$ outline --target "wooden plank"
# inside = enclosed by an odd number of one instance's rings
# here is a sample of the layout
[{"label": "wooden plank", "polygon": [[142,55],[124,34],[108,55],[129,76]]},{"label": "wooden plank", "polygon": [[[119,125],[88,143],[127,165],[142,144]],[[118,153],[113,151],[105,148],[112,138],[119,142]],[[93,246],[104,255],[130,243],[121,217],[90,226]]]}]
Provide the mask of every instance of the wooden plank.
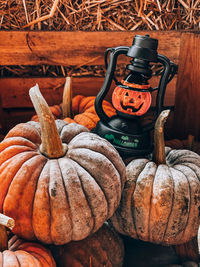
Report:
[{"label": "wooden plank", "polygon": [[[6,79],[0,79],[0,84],[3,106],[1,110],[1,120],[2,126],[1,133],[5,134],[10,129],[19,123],[28,121],[35,112],[31,103],[28,92],[29,88],[38,83],[41,91],[43,95],[47,101],[49,105],[59,104],[62,100],[62,94],[65,78],[24,78],[26,79],[18,78],[10,78]],[[103,78],[89,77],[85,78],[83,77],[81,78],[73,78],[73,95],[82,94],[86,96],[95,95],[98,93],[103,83]],[[165,105],[170,106],[174,104],[175,87],[176,83],[176,76],[170,83],[167,88],[166,92],[165,101]],[[152,88],[158,85],[158,77],[154,77],[150,80]],[[115,85],[113,84],[108,93],[106,99],[111,101],[111,96]],[[154,105],[154,98],[152,105]]]},{"label": "wooden plank", "polygon": [[[1,90],[0,93],[2,101],[2,108],[28,108],[32,107],[28,91],[33,86],[38,82],[41,92],[49,105],[53,105],[61,103],[62,99],[63,87],[65,82],[65,78],[5,78],[0,80],[0,86]],[[97,95],[103,83],[104,78],[92,77],[73,77],[73,95],[82,94],[88,96]],[[176,84],[176,76],[169,84],[166,90],[165,101],[165,105],[170,106],[174,105],[175,92]],[[159,81],[159,77],[153,77],[150,81],[151,86],[154,87],[158,86]],[[106,99],[110,101],[115,84],[113,83],[107,95]],[[155,101],[153,101],[154,106]]]},{"label": "wooden plank", "polygon": [[3,128],[5,124],[5,114],[3,109],[1,95],[0,96],[0,133],[4,132],[3,131]]},{"label": "wooden plank", "polygon": [[6,135],[8,131],[16,125],[20,123],[26,122],[30,120],[31,118],[35,113],[34,109],[18,109],[20,110],[12,109],[7,109],[3,111],[3,116],[2,127],[0,130],[0,141],[1,139],[1,134]]},{"label": "wooden plank", "polygon": [[[174,77],[169,83],[166,88],[165,96],[164,101],[164,106],[174,106],[175,102],[176,84],[177,80],[177,76],[175,75]],[[157,87],[159,83],[160,77],[158,76],[154,77],[152,77],[152,78],[149,82],[152,88]],[[152,105],[155,106],[155,100],[156,94],[157,92],[155,90],[155,93],[152,93]]]},{"label": "wooden plank", "polygon": [[62,93],[65,80],[64,78],[4,78],[0,80],[0,82],[2,105],[3,108],[28,108],[33,107],[29,95],[29,89],[37,83],[39,85],[41,92],[49,105],[52,105],[60,103],[62,99]]},{"label": "wooden plank", "polygon": [[175,109],[174,116],[173,129],[172,136],[181,139],[187,138],[188,134],[194,135],[196,139],[200,139],[200,124],[199,120],[200,112],[200,74],[200,34],[196,34],[196,35],[188,33],[183,33],[181,39],[181,43],[179,65],[177,85],[175,101]]},{"label": "wooden plank", "polygon": [[[136,34],[142,35],[149,34],[151,38],[155,38],[159,40],[158,52],[167,56],[176,63],[178,62],[178,58],[180,45],[180,32],[174,31],[151,31],[103,32],[47,32],[41,31],[37,32],[17,31],[0,31],[0,65],[39,65],[43,64],[54,65],[74,66],[87,65],[104,65],[104,54],[107,48],[121,46],[131,46],[133,39]],[[119,58],[119,62],[123,63],[125,57],[121,56]]]},{"label": "wooden plank", "polygon": [[[61,103],[62,99],[63,89],[65,81],[65,78],[6,78],[0,80],[1,95],[2,101],[2,108],[28,108],[33,107],[29,95],[29,89],[37,83],[38,83],[41,92],[49,105],[53,105]],[[103,82],[103,78],[95,78],[88,77],[84,78],[73,78],[73,95],[82,94],[86,96],[96,95],[100,89]],[[108,98],[109,98],[111,94],[109,91]]]}]

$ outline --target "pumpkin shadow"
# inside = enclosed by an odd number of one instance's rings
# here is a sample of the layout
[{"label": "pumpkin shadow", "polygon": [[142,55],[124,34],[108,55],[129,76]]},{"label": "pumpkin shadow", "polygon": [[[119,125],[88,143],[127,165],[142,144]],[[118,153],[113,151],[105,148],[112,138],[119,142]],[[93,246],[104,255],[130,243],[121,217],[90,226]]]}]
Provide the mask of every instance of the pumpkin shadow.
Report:
[{"label": "pumpkin shadow", "polygon": [[168,247],[150,243],[124,236],[122,236],[124,242],[125,250],[125,255],[123,267],[164,267],[170,264],[181,264],[180,260],[176,254],[175,251],[172,246]]}]

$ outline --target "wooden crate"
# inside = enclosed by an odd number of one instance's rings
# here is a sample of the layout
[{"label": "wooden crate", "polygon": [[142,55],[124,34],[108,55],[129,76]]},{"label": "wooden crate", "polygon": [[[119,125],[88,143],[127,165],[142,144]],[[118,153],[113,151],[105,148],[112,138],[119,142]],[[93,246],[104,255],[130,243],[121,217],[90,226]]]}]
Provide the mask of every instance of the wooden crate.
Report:
[{"label": "wooden crate", "polygon": [[[167,129],[169,138],[186,138],[188,134],[193,134],[197,140],[200,136],[200,125],[199,121],[200,107],[199,103],[200,97],[200,34],[193,32],[164,31],[120,32],[28,32],[0,31],[0,65],[4,66],[19,65],[46,65],[79,66],[104,65],[104,56],[105,52],[108,47],[114,47],[122,45],[131,46],[134,35],[139,34],[143,35],[148,34],[153,38],[157,38],[159,42],[158,53],[165,55],[179,66],[178,73],[168,85],[166,90],[165,103],[166,106],[174,107],[174,112]],[[62,94],[65,78],[36,77],[32,78],[0,78],[0,122],[4,133],[16,124],[22,122],[28,121],[34,112],[33,107],[28,94],[30,87],[38,83],[41,91],[49,105],[59,104],[62,100]],[[101,87],[104,79],[97,77],[75,77],[73,80],[73,95],[82,94],[86,96],[97,94]],[[187,248],[189,257],[195,260],[198,255],[198,251],[194,250],[194,246],[190,244],[184,248]],[[151,79],[152,86],[158,85],[158,76]],[[127,59],[120,57],[120,63],[127,63]],[[181,247],[180,252],[177,247],[177,255],[181,255],[183,248]],[[112,89],[108,94],[107,99],[111,99]],[[128,260],[134,257],[130,248],[130,254]],[[170,254],[171,260],[174,260],[174,255]],[[156,257],[155,262],[161,259]]]},{"label": "wooden crate", "polygon": [[[192,32],[164,31],[116,32],[68,32],[0,31],[0,65],[41,65],[45,64],[50,65],[75,66],[104,65],[104,56],[105,52],[108,47],[114,47],[122,45],[131,46],[135,34],[139,34],[143,35],[148,34],[159,41],[158,52],[166,56],[175,63],[179,65],[178,75],[168,84],[165,99],[165,105],[175,108],[173,120],[171,120],[168,127],[171,137],[185,138],[189,133],[194,135],[197,139],[200,135],[200,123],[198,123],[200,111],[200,105],[198,104],[200,97],[200,77],[199,73],[200,67],[200,34]],[[0,78],[0,97],[1,103],[0,107],[1,117],[0,122],[5,132],[18,123],[27,121],[33,113],[32,103],[31,103],[28,92],[31,87],[38,83],[42,93],[49,105],[59,104],[62,99],[62,92],[65,78],[36,77],[32,78]],[[82,94],[86,96],[91,95],[96,95],[100,89],[103,82],[103,78],[95,77],[73,77],[73,95]],[[127,57],[119,56],[119,63],[127,64]],[[158,76],[151,79],[152,87],[158,84]],[[109,100],[112,93],[111,89],[107,97]]]}]

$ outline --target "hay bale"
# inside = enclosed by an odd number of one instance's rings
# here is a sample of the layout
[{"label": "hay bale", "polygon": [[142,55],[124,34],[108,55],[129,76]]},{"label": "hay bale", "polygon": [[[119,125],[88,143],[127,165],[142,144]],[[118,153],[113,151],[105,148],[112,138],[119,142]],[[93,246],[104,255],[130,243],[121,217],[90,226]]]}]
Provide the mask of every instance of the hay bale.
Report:
[{"label": "hay bale", "polygon": [[73,1],[57,0],[8,0],[2,0],[0,3],[0,29],[11,30],[40,30],[75,31],[79,30],[84,31],[110,31],[117,30],[121,31],[144,30],[200,30],[200,25],[199,13],[200,11],[200,1],[198,0],[148,0],[98,0],[86,0],[82,1],[78,0]]}]

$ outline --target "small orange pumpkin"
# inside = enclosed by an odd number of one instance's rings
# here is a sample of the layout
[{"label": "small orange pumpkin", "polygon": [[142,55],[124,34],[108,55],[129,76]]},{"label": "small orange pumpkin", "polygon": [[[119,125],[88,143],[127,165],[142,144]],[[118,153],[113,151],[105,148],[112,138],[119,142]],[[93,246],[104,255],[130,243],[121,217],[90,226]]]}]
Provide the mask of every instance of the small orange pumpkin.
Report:
[{"label": "small orange pumpkin", "polygon": [[[17,237],[18,236],[14,236],[8,241],[7,231],[5,227],[6,226],[0,225],[0,266],[3,267],[24,267],[26,266],[37,267],[41,266],[46,267],[55,267],[56,264],[52,255],[50,251],[42,245],[38,244],[39,243],[27,242]],[[4,225],[6,221],[9,226],[9,221],[13,221],[12,219],[0,213],[0,224],[3,222]]]},{"label": "small orange pumpkin", "polygon": [[77,242],[73,241],[65,245],[58,247],[54,248],[54,252],[56,250],[57,257],[55,256],[56,260],[60,267],[92,267],[90,266],[100,267],[104,266],[109,267],[120,267],[123,265],[124,253],[124,248],[123,241],[116,231],[105,222],[103,226],[95,233],[91,235],[85,239]]},{"label": "small orange pumpkin", "polygon": [[[61,105],[55,105],[51,107],[50,108],[51,111],[55,119],[62,119],[69,123],[73,123],[73,122],[77,123],[86,127],[90,130],[96,127],[96,125],[99,120],[99,118],[96,112],[94,104],[96,96],[90,96],[86,97],[82,95],[76,95],[76,96],[72,98],[72,82],[71,77],[67,77],[66,80],[63,93],[63,100]],[[116,114],[116,110],[113,108],[112,104],[105,100],[103,102],[103,108],[106,114],[110,117]],[[31,118],[31,120],[36,121],[38,121],[38,117],[39,116],[35,115]]]},{"label": "small orange pumpkin", "polygon": [[[94,104],[96,96],[90,96],[86,97],[81,95],[76,95],[72,100],[72,110],[74,114],[74,116],[72,120],[69,116],[63,119],[69,123],[74,122],[82,125],[86,127],[90,130],[96,127],[96,125],[99,120],[99,118],[96,112]],[[104,100],[103,103],[103,108],[106,114],[110,117],[115,115],[116,111],[113,107],[108,101]],[[79,100],[78,104],[77,100]]]}]

